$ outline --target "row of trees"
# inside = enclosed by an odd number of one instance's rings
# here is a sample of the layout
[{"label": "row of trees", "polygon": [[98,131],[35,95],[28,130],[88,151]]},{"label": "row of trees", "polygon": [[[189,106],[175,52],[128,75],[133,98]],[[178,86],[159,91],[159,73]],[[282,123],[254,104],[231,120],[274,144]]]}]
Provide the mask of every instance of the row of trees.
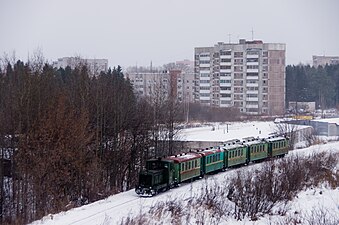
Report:
[{"label": "row of trees", "polygon": [[[175,153],[175,146],[171,143],[177,134],[175,124],[183,117],[181,107],[170,95],[164,96],[159,91],[147,99],[136,96],[129,81],[124,78],[120,67],[92,77],[84,64],[74,68],[57,69],[44,62],[42,57],[36,57],[36,60],[25,63],[21,61],[8,61],[0,70],[0,169],[0,183],[1,187],[0,206],[0,220],[2,224],[22,224],[38,219],[47,214],[57,212],[81,204],[85,204],[134,187],[140,168],[149,157],[168,155]],[[4,169],[5,162],[10,162],[11,175],[5,174]]]},{"label": "row of trees", "polygon": [[308,65],[299,65],[295,66],[286,66],[286,102],[294,101],[303,102],[316,102],[316,105],[323,109],[328,108],[336,108],[339,104],[339,65],[327,65],[323,67],[320,66],[316,68]]}]

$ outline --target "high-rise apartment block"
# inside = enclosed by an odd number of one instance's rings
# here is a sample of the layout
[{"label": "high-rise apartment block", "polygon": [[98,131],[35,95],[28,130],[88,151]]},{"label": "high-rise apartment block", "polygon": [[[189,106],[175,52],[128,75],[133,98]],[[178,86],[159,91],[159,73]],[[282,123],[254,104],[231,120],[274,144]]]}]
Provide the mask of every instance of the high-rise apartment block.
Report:
[{"label": "high-rise apartment block", "polygon": [[264,43],[260,40],[248,41],[240,38],[239,43],[226,43],[220,42],[212,47],[199,47],[195,48],[195,64],[194,68],[195,80],[195,86],[194,97],[196,102],[214,107],[234,107],[239,108],[239,111],[248,114],[259,115],[263,114],[270,115],[276,115],[283,114],[285,109],[285,44],[275,43]]},{"label": "high-rise apartment block", "polygon": [[62,57],[64,58],[59,58],[57,61],[53,62],[53,66],[57,68],[65,68],[68,66],[73,69],[77,66],[80,65],[84,65],[88,67],[90,74],[95,76],[100,74],[100,72],[107,72],[108,68],[108,60],[106,59],[85,59],[77,57]]},{"label": "high-rise apartment block", "polygon": [[317,56],[315,55],[311,58],[313,58],[313,66],[315,67],[329,65],[338,65],[339,63],[339,56]]}]

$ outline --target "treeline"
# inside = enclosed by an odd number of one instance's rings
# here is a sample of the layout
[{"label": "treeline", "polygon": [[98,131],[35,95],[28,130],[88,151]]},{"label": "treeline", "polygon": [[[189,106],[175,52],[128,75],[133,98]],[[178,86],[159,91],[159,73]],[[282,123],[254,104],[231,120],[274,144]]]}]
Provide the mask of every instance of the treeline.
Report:
[{"label": "treeline", "polygon": [[339,65],[327,65],[323,67],[320,66],[316,68],[308,65],[299,65],[295,66],[286,66],[286,104],[291,101],[306,102],[316,102],[316,106],[321,109],[332,108],[338,107],[339,103]]},{"label": "treeline", "polygon": [[[97,76],[91,76],[85,64],[75,68],[57,69],[46,63],[26,63],[18,61],[14,63],[9,62],[0,69],[0,176],[1,197],[0,202],[0,224],[23,224],[40,218],[45,215],[98,200],[119,192],[133,188],[137,179],[138,173],[145,160],[151,157],[173,154],[175,147],[172,143],[176,133],[175,123],[184,119],[182,107],[170,96],[163,96],[161,91],[147,100],[134,95],[132,85],[125,79],[119,66]],[[10,174],[6,174],[5,165],[10,167]]]}]

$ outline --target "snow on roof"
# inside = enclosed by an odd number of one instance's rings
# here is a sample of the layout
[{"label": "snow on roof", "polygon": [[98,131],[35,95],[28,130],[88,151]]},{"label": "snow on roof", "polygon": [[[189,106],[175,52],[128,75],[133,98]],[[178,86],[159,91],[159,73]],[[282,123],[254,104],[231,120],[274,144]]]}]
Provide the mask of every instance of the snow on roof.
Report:
[{"label": "snow on roof", "polygon": [[197,150],[197,152],[205,156],[217,153],[218,152],[222,152],[222,150],[218,147],[210,147],[212,148],[201,149]]},{"label": "snow on roof", "polygon": [[203,157],[199,154],[194,152],[187,152],[189,153],[184,153],[168,157],[169,158],[165,158],[168,159],[173,160],[173,161],[178,163],[182,162],[185,162],[193,159],[197,159]]},{"label": "snow on roof", "polygon": [[274,141],[285,140],[286,138],[282,136],[277,136],[275,137],[269,137],[265,139],[266,141],[270,142]]},{"label": "snow on roof", "polygon": [[244,139],[243,141],[244,145],[249,145],[262,143],[262,139]]},{"label": "snow on roof", "polygon": [[336,123],[334,124],[339,125],[339,118],[330,118],[326,119],[319,119],[313,120],[311,121],[319,122],[332,123]]},{"label": "snow on roof", "polygon": [[245,146],[241,143],[243,142],[238,141],[240,142],[229,142],[223,143],[225,144],[221,146],[222,149],[227,150],[228,150],[240,147],[244,147]]}]

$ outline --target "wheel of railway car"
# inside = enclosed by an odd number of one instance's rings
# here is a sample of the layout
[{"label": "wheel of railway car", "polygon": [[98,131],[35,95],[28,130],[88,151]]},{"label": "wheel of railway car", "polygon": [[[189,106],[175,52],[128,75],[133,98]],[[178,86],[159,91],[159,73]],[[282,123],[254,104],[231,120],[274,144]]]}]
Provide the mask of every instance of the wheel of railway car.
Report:
[{"label": "wheel of railway car", "polygon": [[158,191],[156,190],[154,190],[151,195],[154,196],[158,194]]}]

